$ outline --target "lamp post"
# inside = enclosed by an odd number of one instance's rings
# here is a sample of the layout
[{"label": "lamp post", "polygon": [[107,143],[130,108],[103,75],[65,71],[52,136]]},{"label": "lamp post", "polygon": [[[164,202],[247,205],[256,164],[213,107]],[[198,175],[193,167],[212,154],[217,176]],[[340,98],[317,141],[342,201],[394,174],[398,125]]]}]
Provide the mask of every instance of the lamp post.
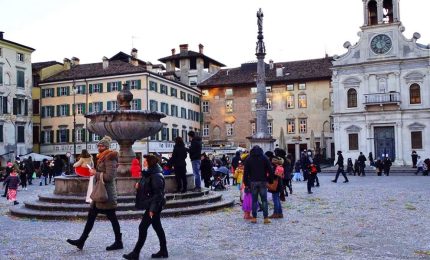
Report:
[{"label": "lamp post", "polygon": [[76,103],[76,95],[77,89],[75,85],[75,82],[73,82],[73,136],[73,155],[75,160],[76,158],[76,108],[77,110]]}]

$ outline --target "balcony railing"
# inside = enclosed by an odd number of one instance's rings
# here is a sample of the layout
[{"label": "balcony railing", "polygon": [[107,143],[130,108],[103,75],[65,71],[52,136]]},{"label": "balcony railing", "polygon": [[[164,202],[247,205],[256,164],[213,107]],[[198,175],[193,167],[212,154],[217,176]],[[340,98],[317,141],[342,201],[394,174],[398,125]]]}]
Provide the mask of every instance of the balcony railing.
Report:
[{"label": "balcony railing", "polygon": [[365,104],[385,104],[396,103],[400,103],[400,93],[398,92],[390,92],[388,93],[383,93],[367,94],[363,95],[365,96]]}]

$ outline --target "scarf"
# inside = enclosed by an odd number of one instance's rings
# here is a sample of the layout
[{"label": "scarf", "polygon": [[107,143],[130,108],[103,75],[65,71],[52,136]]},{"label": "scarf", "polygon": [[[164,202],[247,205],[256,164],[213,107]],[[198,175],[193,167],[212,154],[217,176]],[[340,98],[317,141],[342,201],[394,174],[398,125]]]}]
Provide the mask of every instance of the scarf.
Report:
[{"label": "scarf", "polygon": [[113,152],[112,150],[108,149],[104,151],[98,154],[97,154],[96,158],[97,156],[98,161],[103,161],[103,160],[106,156],[112,152]]}]

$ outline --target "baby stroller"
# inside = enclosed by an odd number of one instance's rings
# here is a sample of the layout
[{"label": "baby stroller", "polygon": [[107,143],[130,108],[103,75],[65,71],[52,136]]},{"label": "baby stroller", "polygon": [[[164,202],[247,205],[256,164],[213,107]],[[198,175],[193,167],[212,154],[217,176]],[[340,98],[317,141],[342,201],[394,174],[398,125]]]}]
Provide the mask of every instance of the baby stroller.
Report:
[{"label": "baby stroller", "polygon": [[224,185],[224,181],[228,175],[228,168],[224,167],[226,166],[222,166],[220,167],[214,167],[213,170],[211,188],[211,190],[219,191],[220,190],[225,190],[226,188]]}]

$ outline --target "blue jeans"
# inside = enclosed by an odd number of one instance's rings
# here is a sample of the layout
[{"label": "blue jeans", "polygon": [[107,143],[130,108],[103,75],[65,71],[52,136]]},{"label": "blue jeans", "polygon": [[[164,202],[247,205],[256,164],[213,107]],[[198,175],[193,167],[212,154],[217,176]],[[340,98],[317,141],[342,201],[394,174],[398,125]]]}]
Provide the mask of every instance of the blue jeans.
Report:
[{"label": "blue jeans", "polygon": [[272,193],[272,195],[274,206],[274,214],[282,214],[282,208],[280,198],[280,193],[278,192],[274,193]]},{"label": "blue jeans", "polygon": [[199,160],[195,160],[191,161],[192,165],[193,173],[195,181],[195,187],[197,188],[201,188],[201,184],[200,169],[201,161]]},{"label": "blue jeans", "polygon": [[268,208],[267,195],[267,191],[266,182],[251,182],[252,203],[252,215],[255,219],[257,216],[258,197],[259,195],[261,200],[263,213],[264,218],[268,218]]}]

